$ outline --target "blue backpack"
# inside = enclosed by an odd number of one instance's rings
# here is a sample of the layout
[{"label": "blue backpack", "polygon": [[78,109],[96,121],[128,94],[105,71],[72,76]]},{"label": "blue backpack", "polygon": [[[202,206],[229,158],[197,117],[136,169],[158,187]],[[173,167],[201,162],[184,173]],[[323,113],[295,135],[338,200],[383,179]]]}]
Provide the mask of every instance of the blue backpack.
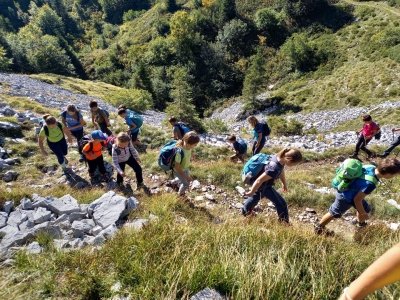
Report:
[{"label": "blue backpack", "polygon": [[177,126],[182,136],[183,137],[186,133],[191,131],[191,129],[185,124],[181,122],[179,122],[174,126]]},{"label": "blue backpack", "polygon": [[160,151],[158,160],[158,164],[163,171],[168,171],[173,170],[175,159],[176,154],[179,152],[183,160],[184,153],[182,149],[176,146],[177,141],[173,140],[174,141],[170,141],[162,147]]},{"label": "blue backpack", "polygon": [[143,116],[137,112],[132,110],[127,110],[127,118],[128,118],[138,127],[136,128],[141,128],[143,124]]},{"label": "blue backpack", "polygon": [[269,155],[262,153],[258,153],[250,158],[246,163],[243,168],[242,173],[242,181],[246,184],[253,184],[255,180],[259,177],[264,169],[265,165],[270,161],[271,155]]}]

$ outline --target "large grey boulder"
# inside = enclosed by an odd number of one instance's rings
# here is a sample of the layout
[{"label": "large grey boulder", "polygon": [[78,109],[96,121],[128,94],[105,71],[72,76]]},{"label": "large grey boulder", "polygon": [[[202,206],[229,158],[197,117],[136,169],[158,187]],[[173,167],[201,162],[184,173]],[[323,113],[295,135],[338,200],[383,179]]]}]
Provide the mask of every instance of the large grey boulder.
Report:
[{"label": "large grey boulder", "polygon": [[19,230],[21,231],[25,231],[30,229],[34,227],[35,226],[34,222],[29,219],[28,220],[19,225]]},{"label": "large grey boulder", "polygon": [[17,226],[9,225],[7,225],[1,228],[0,229],[0,235],[3,236],[9,235],[12,234],[17,233],[19,230]]},{"label": "large grey boulder", "polygon": [[8,214],[4,212],[0,212],[0,228],[2,228],[6,226],[7,225],[8,215]]},{"label": "large grey boulder", "polygon": [[87,220],[75,221],[73,222],[71,227],[73,231],[73,236],[76,238],[82,238],[85,234],[89,234],[91,231],[95,226],[94,222],[90,219],[85,219]]},{"label": "large grey boulder", "polygon": [[205,288],[190,298],[190,300],[224,300],[225,298],[216,291],[216,290],[208,288]]},{"label": "large grey boulder", "polygon": [[7,170],[11,168],[11,165],[10,165],[5,162],[6,161],[0,158],[0,171],[2,171]]},{"label": "large grey boulder", "polygon": [[50,220],[51,218],[51,212],[45,208],[41,207],[40,207],[36,209],[33,216],[33,220],[35,224],[39,224]]},{"label": "large grey boulder", "polygon": [[110,191],[105,194],[101,197],[90,204],[88,208],[88,212],[89,216],[92,216],[96,224],[101,226],[102,228],[106,228],[114,224],[119,220],[124,217],[137,207],[137,203],[136,199],[132,197],[128,199],[122,196],[116,195],[116,192]]},{"label": "large grey boulder", "polygon": [[105,237],[106,238],[110,238],[112,237],[117,233],[118,229],[116,225],[114,224],[112,225],[111,225],[105,229],[101,231],[98,235],[99,236],[101,235]]},{"label": "large grey boulder", "polygon": [[68,216],[68,219],[71,224],[72,223],[75,221],[79,221],[86,218],[87,214],[88,213],[82,212],[74,212],[72,213]]},{"label": "large grey boulder", "polygon": [[44,208],[48,208],[50,204],[54,199],[50,198],[48,198],[42,197],[36,194],[33,194],[32,197],[33,204],[33,208],[44,207]]},{"label": "large grey boulder", "polygon": [[76,199],[69,195],[66,195],[62,197],[54,200],[48,203],[48,209],[57,214],[58,215],[66,214],[70,214],[74,212],[80,212],[81,210],[79,205]]},{"label": "large grey boulder", "polygon": [[15,123],[0,121],[0,135],[2,136],[18,138],[19,137],[23,137],[22,133],[22,129],[21,126]]},{"label": "large grey boulder", "polygon": [[43,223],[42,223],[35,226],[32,230],[35,235],[39,234],[40,233],[44,233],[48,235],[54,239],[60,239],[64,236],[63,235],[61,228],[57,225],[50,225],[52,224],[48,221]]},{"label": "large grey boulder", "polygon": [[2,114],[4,116],[14,116],[16,113],[16,111],[8,106],[4,107],[0,109],[0,114]]},{"label": "large grey boulder", "polygon": [[8,218],[7,224],[13,226],[17,227],[21,224],[27,220],[28,220],[28,216],[20,210],[16,210],[16,211],[11,212]]},{"label": "large grey boulder", "polygon": [[32,230],[28,230],[23,232],[19,231],[15,233],[5,235],[0,243],[0,247],[3,248],[9,248],[13,246],[19,246],[25,244],[28,240],[33,238],[34,237],[34,233]]},{"label": "large grey boulder", "polygon": [[23,210],[33,210],[34,208],[31,200],[27,198],[23,198],[20,203],[20,204],[18,208],[22,209]]}]

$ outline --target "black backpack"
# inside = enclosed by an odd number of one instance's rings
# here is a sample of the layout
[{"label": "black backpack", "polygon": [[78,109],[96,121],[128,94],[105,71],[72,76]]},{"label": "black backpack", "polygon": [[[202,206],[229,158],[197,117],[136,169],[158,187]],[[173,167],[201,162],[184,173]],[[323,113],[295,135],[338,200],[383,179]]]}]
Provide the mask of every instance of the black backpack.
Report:
[{"label": "black backpack", "polygon": [[269,136],[271,132],[270,128],[266,122],[261,122],[262,126],[262,132],[265,136]]},{"label": "black backpack", "polygon": [[93,143],[91,141],[91,137],[90,135],[86,135],[84,136],[79,140],[78,145],[80,151],[82,151],[85,145],[89,143],[90,145],[89,152],[92,151],[93,151]]}]

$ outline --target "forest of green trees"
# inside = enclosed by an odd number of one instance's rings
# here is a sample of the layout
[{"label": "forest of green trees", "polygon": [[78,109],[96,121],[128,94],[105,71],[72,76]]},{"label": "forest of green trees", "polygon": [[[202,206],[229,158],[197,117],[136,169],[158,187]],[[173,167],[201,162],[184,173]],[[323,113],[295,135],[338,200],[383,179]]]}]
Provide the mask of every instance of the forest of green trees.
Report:
[{"label": "forest of green trees", "polygon": [[[187,110],[195,111],[202,115],[214,107],[219,100],[243,94],[251,105],[255,100],[255,96],[269,84],[282,80],[294,72],[305,73],[313,71],[322,66],[329,70],[341,62],[335,50],[335,40],[331,33],[353,21],[352,6],[339,4],[332,0],[115,0],[3,0],[0,9],[0,70],[27,73],[40,73],[45,72],[98,80],[135,90],[146,100],[143,104],[144,108],[152,107],[163,110],[169,103],[173,106],[187,105]],[[312,37],[325,35],[318,43]],[[392,5],[398,5],[398,0],[391,0]]]}]

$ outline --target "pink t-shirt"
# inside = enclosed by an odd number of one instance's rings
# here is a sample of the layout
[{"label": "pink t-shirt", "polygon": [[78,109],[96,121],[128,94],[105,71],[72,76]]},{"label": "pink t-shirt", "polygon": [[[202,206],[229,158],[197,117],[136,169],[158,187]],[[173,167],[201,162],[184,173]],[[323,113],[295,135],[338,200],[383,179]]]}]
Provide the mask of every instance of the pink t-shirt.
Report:
[{"label": "pink t-shirt", "polygon": [[362,129],[362,134],[366,137],[370,137],[374,135],[378,130],[379,128],[375,122],[371,122],[370,124],[364,124],[363,128]]}]

